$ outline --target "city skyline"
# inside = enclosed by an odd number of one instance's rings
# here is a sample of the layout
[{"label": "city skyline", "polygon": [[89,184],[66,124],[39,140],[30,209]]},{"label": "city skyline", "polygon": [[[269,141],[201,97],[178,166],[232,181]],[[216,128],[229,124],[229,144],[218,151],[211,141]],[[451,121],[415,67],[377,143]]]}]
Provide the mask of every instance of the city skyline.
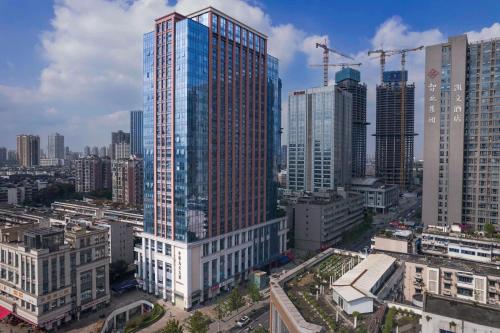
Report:
[{"label": "city skyline", "polygon": [[[0,146],[14,148],[16,134],[29,132],[44,138],[54,131],[65,135],[66,145],[80,151],[85,145],[102,146],[111,131],[128,128],[128,111],[142,107],[141,67],[142,32],[151,30],[151,21],[173,8],[183,14],[213,3],[208,1],[180,1],[174,4],[163,1],[137,1],[122,5],[115,1],[105,2],[74,3],[68,0],[53,4],[28,1],[22,5],[0,4],[0,13],[7,13],[3,19],[7,33],[0,40],[16,46],[8,49],[0,58],[0,124],[9,124],[1,129]],[[257,4],[238,1],[218,1],[213,4],[245,23],[255,26],[270,36],[270,52],[280,58],[284,92],[321,85],[321,70],[307,66],[321,62],[321,50],[314,48],[314,43],[327,37],[330,45],[347,53],[364,64],[360,68],[362,79],[368,86],[367,121],[371,123],[367,132],[367,154],[373,154],[375,143],[373,138],[375,119],[375,85],[378,80],[379,65],[376,59],[370,61],[365,52],[372,47],[397,48],[419,44],[428,45],[444,42],[449,35],[457,35],[469,31],[469,41],[489,38],[500,33],[500,24],[496,22],[497,2],[485,2],[475,13],[465,10],[466,2],[455,3],[453,9],[445,4],[432,5],[435,12],[445,5],[448,15],[434,20],[422,4],[407,4],[377,3],[377,14],[373,14],[373,4],[366,4],[354,11],[351,4],[338,4],[325,11],[320,4],[304,5],[296,1],[286,5],[271,1]],[[415,144],[415,156],[422,158],[423,128],[423,100],[424,56],[414,54],[408,58],[409,82],[416,82],[415,128],[418,135]],[[281,143],[286,144],[287,118],[286,101],[282,101],[284,133]],[[124,33],[124,40],[116,41],[105,35],[112,33],[110,28]],[[387,70],[399,69],[399,57],[390,57]],[[344,24],[356,19],[364,19],[363,27]],[[85,26],[85,20],[91,16],[95,19],[95,27]],[[36,18],[31,14],[16,22],[26,11],[37,13]],[[70,66],[75,61],[86,65],[78,69]],[[80,78],[70,83],[64,81],[64,76]],[[11,43],[16,36],[29,43]],[[31,65],[20,68],[20,60],[28,61]],[[76,22],[75,29],[67,29],[69,22]],[[85,44],[73,43],[85,36]],[[117,61],[119,54],[131,60]],[[12,127],[11,120],[15,113],[18,118]],[[333,16],[333,20],[322,20],[326,15]],[[330,81],[333,82],[334,71],[330,70]],[[76,49],[66,50],[70,42]],[[84,47],[88,47],[89,52],[79,52]],[[29,25],[22,20],[30,18]],[[113,20],[112,28],[107,22]],[[27,29],[18,29],[21,24]],[[339,62],[334,57],[330,62]]]}]

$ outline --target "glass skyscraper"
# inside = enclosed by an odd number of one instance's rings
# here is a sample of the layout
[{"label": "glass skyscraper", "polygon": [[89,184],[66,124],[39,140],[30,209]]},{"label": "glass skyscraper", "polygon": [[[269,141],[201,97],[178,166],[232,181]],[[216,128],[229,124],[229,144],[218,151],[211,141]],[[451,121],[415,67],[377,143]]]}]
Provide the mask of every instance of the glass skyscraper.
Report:
[{"label": "glass skyscraper", "polygon": [[64,159],[65,155],[64,136],[58,133],[53,133],[48,136],[47,155],[47,157],[53,159]]},{"label": "glass skyscraper", "polygon": [[352,157],[352,177],[365,177],[366,161],[366,146],[367,130],[366,111],[367,103],[366,105],[367,89],[366,84],[360,82],[360,72],[354,69],[346,67],[339,71],[335,75],[336,83],[338,87],[352,93],[352,143],[351,155]]},{"label": "glass skyscraper", "polygon": [[349,185],[351,180],[351,127],[352,97],[350,93],[332,85],[323,87],[313,88],[305,90],[294,91],[289,94],[289,107],[288,160],[287,164],[288,170],[287,188],[299,192],[312,192],[323,191]]},{"label": "glass skyscraper", "polygon": [[138,156],[138,157],[142,157],[143,153],[143,111],[139,110],[130,111],[130,154]]},{"label": "glass skyscraper", "polygon": [[247,277],[250,269],[267,264],[286,250],[286,224],[284,218],[276,218],[277,194],[277,164],[279,156],[281,116],[280,97],[281,85],[278,69],[278,59],[268,56],[266,36],[211,7],[187,16],[173,13],[155,20],[155,31],[144,35],[144,228],[141,248],[136,248],[138,255],[138,277],[145,289],[186,308],[216,295],[224,289]]}]

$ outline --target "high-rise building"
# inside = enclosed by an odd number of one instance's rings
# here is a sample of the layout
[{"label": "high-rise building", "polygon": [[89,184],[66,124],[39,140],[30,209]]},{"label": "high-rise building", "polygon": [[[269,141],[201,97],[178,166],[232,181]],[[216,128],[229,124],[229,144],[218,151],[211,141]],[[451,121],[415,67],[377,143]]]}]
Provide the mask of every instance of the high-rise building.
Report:
[{"label": "high-rise building", "polygon": [[323,87],[294,91],[289,93],[288,159],[287,165],[288,171],[287,187],[292,191],[311,192],[321,191],[346,186],[351,182],[351,123],[352,98],[351,93],[332,85]]},{"label": "high-rise building", "polygon": [[500,188],[499,178],[500,168],[500,137],[498,132],[500,113],[500,38],[474,43],[468,43],[466,35],[449,38],[446,43],[426,47],[424,165],[423,172],[423,202],[422,221],[427,225],[435,225],[450,226],[454,224],[467,224],[481,231],[487,222],[499,227],[498,209]]},{"label": "high-rise building", "polygon": [[352,177],[364,177],[366,168],[366,148],[367,130],[366,111],[366,107],[367,89],[366,84],[360,82],[360,71],[347,67],[339,71],[335,75],[335,80],[338,87],[351,93],[352,95],[352,121],[351,142],[352,146],[351,150],[352,164]]},{"label": "high-rise building", "polygon": [[64,136],[58,133],[53,133],[48,136],[47,154],[49,159],[64,159],[65,157],[64,142]]},{"label": "high-rise building", "polygon": [[143,153],[143,110],[137,110],[135,111],[130,111],[130,153],[137,156],[142,157]]},{"label": "high-rise building", "polygon": [[[130,133],[122,132],[124,131],[120,130],[117,132],[112,132],[111,147],[111,159],[116,159],[120,157],[116,157],[116,145],[121,143],[125,143],[130,146]],[[128,157],[129,156],[125,157],[128,158]]]},{"label": "high-rise building", "polygon": [[99,148],[95,146],[91,148],[91,154],[97,156],[99,156]]},{"label": "high-rise building", "polygon": [[8,150],[7,155],[7,159],[9,163],[14,164],[17,162],[17,152],[14,150]]},{"label": "high-rise building", "polygon": [[[402,190],[411,185],[414,153],[414,104],[415,88],[414,84],[407,84],[408,75],[408,71],[389,71],[383,73],[383,82],[376,87],[376,132],[374,135],[376,139],[376,176],[383,179],[388,184],[394,184],[399,185]],[[404,108],[404,116],[401,115]],[[401,142],[403,136],[404,143]]]},{"label": "high-rise building", "polygon": [[275,178],[275,146],[279,147],[276,118],[280,113],[278,71],[277,60],[267,55],[267,36],[210,7],[187,16],[172,13],[155,20],[155,31],[144,36],[144,135],[145,151],[144,230],[141,248],[137,248],[138,270],[137,275],[144,289],[170,300],[180,307],[189,308],[218,294],[221,288],[229,288],[248,276],[251,269],[265,265],[279,256],[286,248],[286,222],[284,218],[267,219],[276,212],[276,202],[267,201],[274,194]]},{"label": "high-rise building", "polygon": [[112,160],[112,198],[114,202],[118,202],[134,206],[143,206],[143,160],[133,155],[128,159]]},{"label": "high-rise building", "polygon": [[2,165],[7,162],[7,148],[3,147],[0,147],[0,165]]},{"label": "high-rise building", "polygon": [[130,144],[125,142],[120,142],[113,145],[114,147],[114,159],[125,159],[129,158],[130,154]]},{"label": "high-rise building", "polygon": [[94,155],[80,158],[75,161],[75,175],[76,173],[75,186],[76,192],[87,193],[102,190],[111,190],[112,186],[111,165],[111,160],[108,158],[100,158]]},{"label": "high-rise building", "polygon": [[104,158],[102,157],[107,157],[108,155],[108,150],[106,146],[102,146],[104,147],[100,147],[99,152],[99,157]]},{"label": "high-rise building", "polygon": [[91,155],[91,148],[89,146],[85,146],[84,148],[83,157],[87,157]]},{"label": "high-rise building", "polygon": [[31,135],[23,135],[17,135],[17,159],[20,166],[27,167],[35,166],[39,165],[40,155],[40,140],[39,136]]}]

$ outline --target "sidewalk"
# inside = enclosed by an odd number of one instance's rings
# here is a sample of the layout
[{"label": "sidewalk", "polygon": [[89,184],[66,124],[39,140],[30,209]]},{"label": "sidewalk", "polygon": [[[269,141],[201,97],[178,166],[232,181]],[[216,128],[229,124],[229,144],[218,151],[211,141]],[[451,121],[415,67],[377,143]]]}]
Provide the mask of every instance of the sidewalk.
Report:
[{"label": "sidewalk", "polygon": [[[231,330],[235,326],[237,321],[242,317],[246,315],[250,315],[251,313],[261,309],[262,308],[269,308],[269,299],[264,299],[258,302],[250,304],[243,307],[237,312],[233,312],[228,316],[223,319],[220,324],[220,330],[223,332],[227,332]],[[211,315],[211,318],[215,318],[213,323],[209,326],[209,332],[218,332],[218,321],[215,316]],[[205,312],[211,309],[201,309],[200,311]]]}]

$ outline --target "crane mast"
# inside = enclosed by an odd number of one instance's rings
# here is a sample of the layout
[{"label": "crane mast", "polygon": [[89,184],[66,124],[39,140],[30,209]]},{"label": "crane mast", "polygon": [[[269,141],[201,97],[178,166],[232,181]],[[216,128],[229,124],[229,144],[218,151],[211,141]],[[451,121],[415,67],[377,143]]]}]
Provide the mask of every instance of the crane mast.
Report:
[{"label": "crane mast", "polygon": [[323,84],[324,86],[328,86],[328,82],[329,78],[328,74],[329,62],[329,54],[330,52],[352,60],[354,60],[353,58],[347,55],[328,47],[326,38],[324,42],[325,43],[316,43],[316,48],[322,48],[323,50]]}]

